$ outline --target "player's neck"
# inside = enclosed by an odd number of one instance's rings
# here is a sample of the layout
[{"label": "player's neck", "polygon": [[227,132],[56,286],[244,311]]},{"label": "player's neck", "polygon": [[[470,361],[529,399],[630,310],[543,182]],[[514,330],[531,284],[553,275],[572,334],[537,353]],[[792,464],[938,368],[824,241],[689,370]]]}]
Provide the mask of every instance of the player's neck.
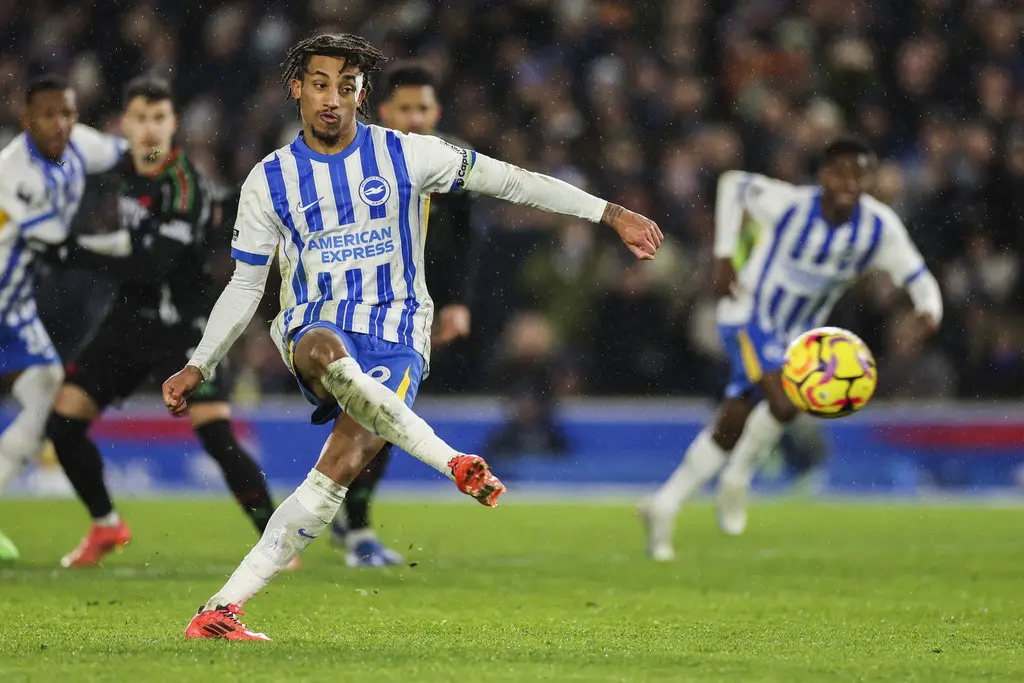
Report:
[{"label": "player's neck", "polygon": [[151,153],[131,153],[132,162],[135,170],[139,175],[148,176],[153,176],[157,175],[167,168],[176,156],[178,152],[177,148],[173,148],[159,154]]},{"label": "player's neck", "polygon": [[853,211],[843,212],[836,208],[825,205],[822,205],[821,210],[821,215],[831,226],[839,226],[844,224],[851,219],[853,215]]},{"label": "player's neck", "polygon": [[315,136],[311,126],[303,126],[303,139],[306,145],[312,150],[317,153],[325,155],[331,155],[339,153],[345,150],[355,139],[358,132],[358,123],[353,119],[351,126],[343,130],[336,142],[327,142]]}]

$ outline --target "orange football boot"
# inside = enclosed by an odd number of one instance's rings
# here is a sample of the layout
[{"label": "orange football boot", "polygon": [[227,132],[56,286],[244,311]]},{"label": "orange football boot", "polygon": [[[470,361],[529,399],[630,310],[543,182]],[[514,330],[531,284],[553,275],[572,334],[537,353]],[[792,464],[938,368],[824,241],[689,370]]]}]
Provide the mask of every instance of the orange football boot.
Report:
[{"label": "orange football boot", "polygon": [[483,458],[475,455],[460,455],[451,459],[447,464],[453,475],[457,488],[462,492],[476,499],[485,506],[495,507],[499,496],[507,490],[499,479],[492,473]]},{"label": "orange football boot", "polygon": [[223,639],[245,641],[270,641],[269,637],[262,633],[250,631],[237,617],[244,614],[239,605],[232,604],[225,606],[219,606],[215,609],[207,610],[201,607],[196,615],[191,620],[185,632],[185,639]]},{"label": "orange football boot", "polygon": [[88,532],[77,547],[70,553],[62,558],[61,563],[63,567],[84,567],[97,565],[105,555],[129,543],[131,539],[131,533],[129,528],[122,519],[116,526],[102,526],[93,522]]}]

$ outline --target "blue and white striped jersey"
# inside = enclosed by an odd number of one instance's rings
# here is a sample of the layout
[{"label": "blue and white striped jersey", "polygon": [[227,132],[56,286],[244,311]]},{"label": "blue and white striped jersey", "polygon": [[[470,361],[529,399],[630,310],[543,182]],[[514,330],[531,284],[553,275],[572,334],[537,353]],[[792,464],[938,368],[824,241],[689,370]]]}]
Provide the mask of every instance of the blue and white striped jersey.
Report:
[{"label": "blue and white striped jersey", "polygon": [[232,248],[233,258],[254,265],[267,265],[277,252],[282,279],[280,295],[281,312],[271,326],[271,334],[283,351],[289,333],[313,322],[330,321],[347,331],[367,334],[412,347],[428,359],[433,307],[424,279],[424,251],[430,194],[462,188],[471,171],[477,155],[434,137],[413,135],[359,123],[355,139],[344,151],[326,156],[310,149],[300,133],[292,143],[273,152],[253,169],[242,188]]},{"label": "blue and white striped jersey", "polygon": [[[737,273],[741,289],[736,297],[722,299],[717,306],[718,323],[729,325],[756,323],[760,329],[788,340],[809,329],[822,325],[841,296],[861,273],[874,268],[888,273],[896,285],[903,287],[928,272],[923,259],[910,239],[902,222],[892,209],[870,196],[862,195],[849,221],[840,225],[832,225],[822,216],[819,186],[796,186],[756,174],[742,173],[719,187],[730,196],[719,196],[715,231],[728,227],[719,223],[736,221],[737,227],[744,211],[760,225],[760,235],[746,262]],[[731,216],[723,222],[723,214]]]},{"label": "blue and white striped jersey", "polygon": [[33,295],[33,253],[29,243],[35,241],[51,244],[59,244],[69,237],[71,223],[79,207],[85,188],[87,174],[104,172],[112,169],[126,148],[126,142],[120,138],[104,134],[82,124],[76,124],[72,130],[68,147],[59,161],[49,160],[40,153],[26,133],[19,134],[0,153],[0,264],[4,265],[0,277],[0,325],[14,327],[35,317],[36,311]]}]

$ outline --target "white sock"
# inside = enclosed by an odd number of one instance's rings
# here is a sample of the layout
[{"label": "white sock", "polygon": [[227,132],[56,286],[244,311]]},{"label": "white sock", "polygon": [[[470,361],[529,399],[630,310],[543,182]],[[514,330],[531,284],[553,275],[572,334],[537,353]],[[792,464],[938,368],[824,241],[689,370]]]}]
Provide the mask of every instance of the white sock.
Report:
[{"label": "white sock", "polygon": [[749,486],[755,474],[783,434],[785,426],[773,416],[766,401],[761,401],[753,410],[747,420],[742,433],[731,453],[728,463],[722,472],[721,479],[730,485],[745,487]]},{"label": "white sock", "polygon": [[336,483],[314,468],[306,479],[288,498],[283,501],[271,517],[260,540],[244,559],[221,590],[208,601],[205,609],[213,609],[218,606],[232,604],[241,605],[267,585],[271,579],[304,550],[330,523],[344,499],[347,488]]},{"label": "white sock", "polygon": [[447,463],[460,454],[435,434],[432,428],[418,416],[393,392],[364,373],[354,359],[346,357],[330,363],[321,379],[323,386],[335,396],[343,411],[366,429],[394,444],[450,478],[454,478]]},{"label": "white sock", "polygon": [[682,504],[718,473],[726,461],[726,452],[712,439],[710,429],[704,429],[688,448],[683,460],[669,478],[651,498],[651,504],[665,513],[674,514],[678,511]]},{"label": "white sock", "polygon": [[98,526],[111,527],[117,526],[121,521],[120,514],[115,509],[101,517],[93,519]]},{"label": "white sock", "polygon": [[31,366],[25,369],[13,384],[11,393],[23,408],[0,436],[0,492],[37,457],[44,444],[46,422],[51,411],[54,399],[63,381],[64,375],[62,367],[57,364]]}]

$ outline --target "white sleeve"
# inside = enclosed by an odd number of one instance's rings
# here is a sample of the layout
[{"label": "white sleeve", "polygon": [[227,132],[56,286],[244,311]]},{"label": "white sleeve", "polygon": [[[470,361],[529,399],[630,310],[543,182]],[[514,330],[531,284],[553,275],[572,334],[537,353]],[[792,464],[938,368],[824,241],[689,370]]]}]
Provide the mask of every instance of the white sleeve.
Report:
[{"label": "white sleeve", "polygon": [[523,204],[551,212],[576,216],[597,223],[603,216],[607,202],[565,182],[549,176],[528,171],[510,164],[458,147],[436,137],[411,134],[402,138],[412,181],[424,193],[444,193],[465,189],[519,204]]},{"label": "white sleeve", "polygon": [[749,215],[761,225],[773,225],[792,204],[796,188],[788,183],[757,174],[735,171],[727,171],[720,176],[718,183],[715,210],[715,228],[714,255],[719,258],[730,258],[737,247],[745,213]]},{"label": "white sleeve", "polygon": [[261,162],[250,173],[241,187],[237,217],[234,225],[231,255],[233,259],[255,266],[264,266],[269,264],[278,245],[281,233],[277,226],[279,219],[273,209],[269,188]]},{"label": "white sleeve", "polygon": [[[12,229],[19,231],[28,239],[31,247],[33,242],[45,244],[59,244],[67,238],[68,229],[48,198],[44,183],[37,169],[31,168],[25,170],[0,170],[0,229]],[[9,228],[3,227],[9,223]]]},{"label": "white sleeve", "polygon": [[262,297],[269,271],[269,266],[258,266],[238,261],[232,278],[218,299],[209,317],[202,339],[188,363],[198,368],[205,379],[209,379],[215,367],[228,351],[250,322]]},{"label": "white sleeve", "polygon": [[896,285],[905,289],[910,297],[917,312],[930,314],[936,323],[940,322],[943,314],[942,296],[937,281],[929,271],[921,255],[909,236],[903,223],[894,211],[887,206],[879,204],[873,207],[882,220],[882,231],[879,244],[873,258],[868,267],[882,271],[888,274]]},{"label": "white sleeve", "polygon": [[83,124],[76,124],[72,131],[70,142],[72,152],[81,156],[85,164],[86,172],[90,174],[101,173],[108,171],[114,167],[121,156],[127,149],[127,141],[121,137],[105,134]]}]

